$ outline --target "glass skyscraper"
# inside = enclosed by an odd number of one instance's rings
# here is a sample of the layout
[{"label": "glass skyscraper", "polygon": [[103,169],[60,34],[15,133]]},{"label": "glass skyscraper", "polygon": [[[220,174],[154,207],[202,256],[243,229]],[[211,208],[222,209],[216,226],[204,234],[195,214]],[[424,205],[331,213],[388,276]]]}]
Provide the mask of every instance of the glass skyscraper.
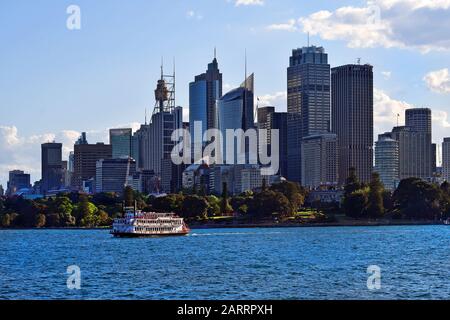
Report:
[{"label": "glass skyscraper", "polygon": [[131,157],[132,150],[131,146],[132,138],[132,128],[127,128],[123,129],[110,129],[110,143],[112,147],[112,159],[126,158]]},{"label": "glass skyscraper", "polygon": [[287,148],[288,166],[287,172],[289,181],[301,182],[301,147],[302,139],[311,135],[328,133],[330,129],[330,66],[328,63],[328,57],[323,47],[310,46],[293,50],[289,66],[287,70],[288,107],[287,134],[288,144]]}]

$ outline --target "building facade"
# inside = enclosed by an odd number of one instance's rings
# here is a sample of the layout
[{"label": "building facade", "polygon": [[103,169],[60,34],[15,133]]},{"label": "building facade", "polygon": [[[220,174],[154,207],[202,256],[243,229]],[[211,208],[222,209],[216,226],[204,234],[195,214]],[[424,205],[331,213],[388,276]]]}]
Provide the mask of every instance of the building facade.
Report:
[{"label": "building facade", "polygon": [[83,190],[83,186],[84,182],[96,177],[96,169],[97,161],[104,159],[112,159],[112,147],[113,146],[101,143],[96,144],[80,144],[74,146],[74,172],[72,178],[72,188],[76,190]]},{"label": "building facade", "polygon": [[59,190],[63,186],[64,182],[63,178],[62,161],[62,143],[45,143],[41,145],[41,153],[42,179],[41,190],[45,195],[48,191]]},{"label": "building facade", "polygon": [[338,179],[338,161],[337,138],[335,134],[327,133],[329,134],[314,135],[303,138],[302,143],[302,152],[301,156],[302,166],[302,171],[301,175],[302,179],[302,185],[308,188],[313,189],[323,186],[334,187],[337,185]]},{"label": "building facade", "polygon": [[373,137],[374,133],[373,124],[373,66],[367,65],[346,65],[335,68],[331,70],[332,94],[332,126],[331,131],[337,135],[339,155],[339,184],[343,185],[348,177],[350,168],[355,168],[360,181],[367,183],[370,181],[373,169],[373,147],[374,141]]},{"label": "building facade", "polygon": [[288,69],[287,70],[287,93],[288,97],[287,134],[287,175],[289,180],[297,182],[301,182],[301,147],[302,139],[307,136],[328,133],[330,126],[330,66],[328,63],[328,56],[323,47],[311,46],[293,50]]},{"label": "building facade", "polygon": [[[129,186],[133,186],[133,180],[135,179],[136,171],[136,161],[131,158],[117,158],[113,159],[102,159],[96,162],[96,179],[95,177],[96,186],[95,190],[97,193],[108,192],[123,193],[125,187]],[[138,188],[132,188],[136,190]]]},{"label": "building facade", "polygon": [[442,165],[443,177],[446,181],[450,182],[450,138],[445,138],[442,145]]},{"label": "building facade", "polygon": [[24,171],[18,170],[14,170],[9,172],[9,179],[7,185],[7,189],[6,193],[7,195],[11,195],[22,189],[27,189],[31,188],[30,178],[30,174],[26,174]]},{"label": "building facade", "polygon": [[386,190],[394,191],[397,187],[400,181],[400,175],[399,171],[400,167],[399,142],[396,140],[392,139],[390,134],[379,135],[379,137],[375,147],[375,170],[380,176],[380,178]]},{"label": "building facade", "polygon": [[122,129],[110,129],[109,135],[110,139],[110,144],[112,147],[112,159],[122,158],[126,158],[131,157],[132,149],[132,128],[124,128]]}]

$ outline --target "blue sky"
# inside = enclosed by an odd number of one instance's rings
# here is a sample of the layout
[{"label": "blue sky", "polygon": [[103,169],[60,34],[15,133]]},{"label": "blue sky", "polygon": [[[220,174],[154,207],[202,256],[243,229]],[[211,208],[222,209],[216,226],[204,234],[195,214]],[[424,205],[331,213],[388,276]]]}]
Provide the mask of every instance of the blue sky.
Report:
[{"label": "blue sky", "polygon": [[[176,59],[177,81],[177,104],[188,109],[188,84],[196,74],[203,72],[213,56],[214,47],[217,47],[219,66],[224,75],[225,91],[242,82],[244,75],[244,53],[247,49],[250,72],[255,72],[256,93],[263,103],[274,104],[281,110],[286,110],[286,69],[291,49],[306,45],[309,30],[311,44],[324,46],[333,66],[360,61],[374,65],[375,79],[375,129],[377,134],[390,129],[396,122],[396,114],[411,106],[432,108],[434,117],[434,140],[441,143],[443,136],[450,136],[450,77],[450,0],[301,1],[297,0],[199,0],[195,1],[147,0],[58,0],[1,0],[0,5],[0,126],[0,183],[5,186],[7,171],[16,168],[31,172],[33,180],[40,179],[40,143],[54,139],[64,143],[66,156],[79,132],[88,131],[88,141],[107,140],[107,128],[143,123],[145,108],[151,112],[154,104],[153,93],[163,55],[167,71],[172,70],[172,59]],[[81,30],[68,30],[66,9],[73,3],[81,8]]]}]

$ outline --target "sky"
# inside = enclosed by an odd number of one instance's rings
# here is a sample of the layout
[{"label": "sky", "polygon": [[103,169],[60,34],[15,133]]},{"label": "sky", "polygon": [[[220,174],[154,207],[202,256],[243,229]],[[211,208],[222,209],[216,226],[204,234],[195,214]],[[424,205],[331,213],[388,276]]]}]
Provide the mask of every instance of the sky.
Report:
[{"label": "sky", "polygon": [[[202,73],[213,58],[215,47],[224,82],[224,92],[240,84],[244,78],[245,50],[248,58],[248,70],[255,73],[255,93],[260,99],[260,105],[275,105],[279,111],[286,111],[286,70],[292,49],[308,45],[308,32],[310,44],[325,47],[332,67],[359,61],[374,65],[375,134],[390,131],[397,123],[397,114],[401,115],[399,123],[404,123],[404,110],[411,107],[430,107],[433,112],[433,139],[437,144],[450,135],[450,0],[315,0],[94,0],[0,0],[0,184],[6,187],[8,170],[19,169],[32,173],[32,181],[40,180],[40,143],[56,140],[64,144],[63,155],[65,160],[82,130],[88,133],[88,142],[108,141],[108,129],[126,126],[136,128],[144,121],[146,108],[151,115],[154,105],[154,91],[163,58],[165,70],[172,73],[175,60],[177,105],[184,107],[184,116],[188,117],[188,88],[195,75]],[[73,28],[78,21],[74,11],[68,10],[72,4],[79,8],[80,28]]]}]

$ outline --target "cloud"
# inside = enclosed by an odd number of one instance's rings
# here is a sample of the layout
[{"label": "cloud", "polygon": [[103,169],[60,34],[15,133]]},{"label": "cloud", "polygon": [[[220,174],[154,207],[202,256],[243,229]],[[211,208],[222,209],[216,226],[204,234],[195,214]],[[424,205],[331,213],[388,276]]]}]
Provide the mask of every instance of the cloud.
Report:
[{"label": "cloud", "polygon": [[392,72],[388,71],[382,71],[381,73],[382,75],[385,80],[389,80],[391,78],[392,74]]},{"label": "cloud", "polygon": [[203,15],[199,13],[194,11],[195,10],[189,10],[188,12],[187,10],[186,17],[188,19],[194,19],[201,20],[203,19]]},{"label": "cloud", "polygon": [[266,27],[267,30],[277,30],[288,31],[293,32],[298,30],[297,23],[295,19],[290,19],[288,22],[279,24],[273,24]]},{"label": "cloud", "polygon": [[426,83],[429,89],[433,91],[434,92],[445,94],[450,93],[450,77],[449,70],[446,68],[440,70],[429,72],[423,79]]},{"label": "cloud", "polygon": [[322,10],[305,17],[300,17],[294,25],[283,24],[277,26],[285,26],[277,29],[270,26],[265,28],[271,30],[286,30],[291,31],[295,29],[312,35],[316,35],[325,40],[338,40],[345,41],[350,48],[373,48],[377,47],[411,49],[426,53],[432,51],[450,50],[450,21],[449,16],[450,0],[373,0],[360,7],[345,6],[332,11]]},{"label": "cloud", "polygon": [[235,3],[235,5],[236,7],[241,6],[250,6],[257,5],[261,6],[264,5],[264,0],[236,0]]},{"label": "cloud", "polygon": [[[389,96],[385,91],[375,88],[374,89],[374,127],[375,139],[377,139],[377,135],[386,132],[391,131],[393,127],[397,125],[397,115],[400,115],[399,120],[399,125],[404,125],[405,121],[405,110],[411,108],[417,107],[407,102],[395,99]],[[448,113],[445,111],[433,108],[432,113],[433,139],[438,144],[442,143],[443,139],[449,136],[450,121]]]},{"label": "cloud", "polygon": [[258,101],[259,106],[263,107],[264,106],[275,106],[279,108],[282,107],[284,108],[287,104],[287,92],[285,91],[279,91],[281,92],[277,92],[274,94],[268,94],[257,97],[259,98],[259,103]]}]

